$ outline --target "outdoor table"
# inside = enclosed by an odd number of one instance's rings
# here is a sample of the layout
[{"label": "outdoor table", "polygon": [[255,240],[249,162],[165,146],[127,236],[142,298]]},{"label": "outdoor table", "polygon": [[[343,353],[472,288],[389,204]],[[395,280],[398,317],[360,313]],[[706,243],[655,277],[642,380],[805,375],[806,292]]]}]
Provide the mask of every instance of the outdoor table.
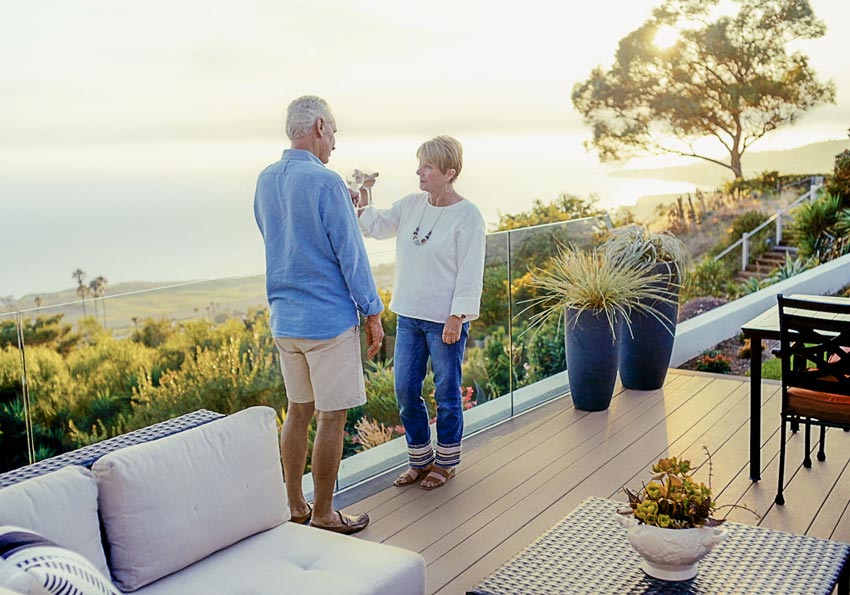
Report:
[{"label": "outdoor table", "polygon": [[[750,371],[750,479],[757,482],[761,479],[760,457],[761,439],[761,408],[762,404],[761,383],[762,340],[780,340],[778,303],[774,305],[745,324],[741,328],[744,336],[750,339],[750,356],[751,360]],[[805,295],[791,295],[792,298],[829,303],[848,303],[848,298],[832,296]],[[828,316],[837,316],[833,314],[824,314]]]},{"label": "outdoor table", "polygon": [[196,411],[111,438],[16,469],[0,474],[0,488],[15,484],[27,479],[45,474],[70,465],[89,467],[101,456],[127,446],[150,441],[177,433],[223,417],[223,414],[203,409]]},{"label": "outdoor table", "polygon": [[641,559],[628,542],[627,530],[615,518],[616,512],[627,504],[599,498],[589,498],[523,551],[470,591],[466,595],[709,595],[717,594],[740,595],[829,595],[837,584],[839,595],[848,595],[850,574],[850,545],[730,522],[724,523],[729,535],[700,562],[697,577],[686,581],[668,582],[648,577],[640,568]]}]

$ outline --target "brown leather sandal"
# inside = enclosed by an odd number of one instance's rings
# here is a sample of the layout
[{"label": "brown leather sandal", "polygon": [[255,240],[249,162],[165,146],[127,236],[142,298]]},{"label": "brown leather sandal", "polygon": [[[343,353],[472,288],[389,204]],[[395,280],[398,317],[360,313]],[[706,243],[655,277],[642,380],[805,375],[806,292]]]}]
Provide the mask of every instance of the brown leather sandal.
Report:
[{"label": "brown leather sandal", "polygon": [[392,485],[400,487],[411,485],[418,482],[431,471],[433,465],[429,465],[424,468],[418,468],[410,467],[396,478]]},{"label": "brown leather sandal", "polygon": [[299,516],[291,515],[290,521],[295,523],[304,525],[308,525],[311,519],[312,515],[312,508],[308,505],[308,512],[304,515]]},{"label": "brown leather sandal", "polygon": [[453,477],[454,478],[456,467],[446,468],[434,465],[422,481],[420,482],[419,487],[424,490],[432,490],[441,487]]},{"label": "brown leather sandal", "polygon": [[365,512],[356,516],[352,516],[345,514],[340,511],[336,512],[341,522],[341,525],[333,526],[322,526],[315,523],[311,523],[312,527],[340,534],[350,535],[366,528],[370,521],[369,517]]}]

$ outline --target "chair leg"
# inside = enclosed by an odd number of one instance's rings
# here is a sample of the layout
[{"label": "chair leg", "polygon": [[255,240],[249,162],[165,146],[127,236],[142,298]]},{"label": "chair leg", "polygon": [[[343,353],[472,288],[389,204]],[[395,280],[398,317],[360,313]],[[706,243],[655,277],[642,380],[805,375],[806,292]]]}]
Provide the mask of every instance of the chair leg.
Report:
[{"label": "chair leg", "polygon": [[825,425],[821,425],[820,430],[820,440],[819,449],[817,455],[817,459],[822,462],[826,460],[825,449],[825,441],[826,429]]},{"label": "chair leg", "polygon": [[806,468],[811,468],[812,462],[810,454],[811,448],[811,423],[807,421],[805,424],[805,447],[803,465]]},{"label": "chair leg", "polygon": [[775,503],[778,505],[784,505],[785,501],[783,494],[784,475],[785,463],[786,430],[786,422],[784,417],[781,422],[781,431],[780,452],[778,478],[778,485],[777,494],[775,498]]},{"label": "chair leg", "polygon": [[799,430],[799,420],[795,418],[791,420],[790,425],[792,433],[797,433]]}]

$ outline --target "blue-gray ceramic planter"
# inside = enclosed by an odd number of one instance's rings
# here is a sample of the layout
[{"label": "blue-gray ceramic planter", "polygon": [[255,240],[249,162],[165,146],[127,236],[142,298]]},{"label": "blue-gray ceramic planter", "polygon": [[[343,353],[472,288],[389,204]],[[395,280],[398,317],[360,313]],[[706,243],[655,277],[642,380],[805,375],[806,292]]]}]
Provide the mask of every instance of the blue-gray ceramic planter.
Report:
[{"label": "blue-gray ceramic planter", "polygon": [[630,316],[631,332],[624,326],[620,342],[619,372],[622,384],[626,389],[641,390],[656,390],[663,386],[669,366],[673,348],[678,310],[678,286],[674,281],[674,277],[670,268],[666,263],[659,263],[653,272],[665,274],[667,280],[663,285],[666,292],[672,299],[672,303],[657,301],[650,302],[662,315],[661,321],[649,314],[633,311]]},{"label": "blue-gray ceramic planter", "polygon": [[575,408],[584,411],[601,411],[608,408],[612,398],[618,370],[618,346],[616,340],[620,335],[621,319],[616,317],[613,334],[605,313],[600,311],[567,309],[566,316],[565,342],[568,374],[571,395]]}]

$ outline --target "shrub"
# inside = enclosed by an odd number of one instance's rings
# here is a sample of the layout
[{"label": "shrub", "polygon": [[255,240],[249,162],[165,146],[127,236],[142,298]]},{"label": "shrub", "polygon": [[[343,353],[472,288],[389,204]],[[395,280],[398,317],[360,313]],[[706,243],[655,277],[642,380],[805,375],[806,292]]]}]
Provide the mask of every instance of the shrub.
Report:
[{"label": "shrub", "polygon": [[699,357],[696,367],[698,371],[721,373],[725,374],[731,371],[731,359],[715,350],[708,350]]},{"label": "shrub", "polygon": [[716,261],[711,257],[706,257],[692,269],[682,290],[682,303],[686,302],[694,297],[709,296],[724,296],[728,294],[727,289],[733,280],[738,263],[729,259]]},{"label": "shrub", "polygon": [[837,155],[835,158],[833,175],[827,180],[825,188],[826,192],[832,195],[837,196],[841,199],[843,207],[850,207],[850,150],[846,150]]},{"label": "shrub", "polygon": [[838,222],[841,209],[841,198],[837,195],[827,195],[815,201],[802,205],[796,212],[791,228],[796,233],[800,256],[804,258],[815,258],[821,262],[825,262],[834,256],[836,251],[840,252],[844,251],[844,239],[836,237],[835,227]]}]

